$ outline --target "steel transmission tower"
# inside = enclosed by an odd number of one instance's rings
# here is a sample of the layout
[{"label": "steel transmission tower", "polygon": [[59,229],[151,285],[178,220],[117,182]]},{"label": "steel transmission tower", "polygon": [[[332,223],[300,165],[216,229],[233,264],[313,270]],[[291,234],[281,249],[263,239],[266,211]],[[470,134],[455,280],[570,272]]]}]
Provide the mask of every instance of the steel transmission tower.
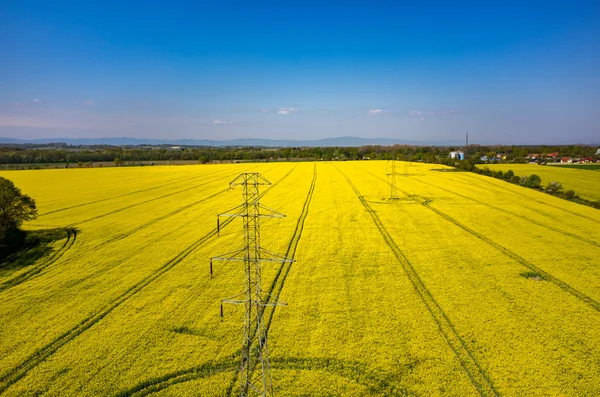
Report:
[{"label": "steel transmission tower", "polygon": [[396,162],[394,158],[392,161],[391,159],[391,166],[388,166],[388,169],[390,169],[390,172],[386,174],[390,177],[391,181],[390,182],[391,189],[390,196],[390,200],[398,200],[399,198],[396,183],[396,174],[397,176],[396,167]]},{"label": "steel transmission tower", "polygon": [[234,261],[243,263],[245,273],[244,292],[221,301],[221,316],[223,316],[223,303],[243,304],[245,308],[241,364],[239,371],[241,396],[272,396],[273,392],[267,343],[267,332],[262,318],[266,306],[288,305],[270,296],[261,289],[261,264],[267,262],[294,262],[263,249],[260,244],[260,218],[282,218],[284,215],[259,203],[260,196],[259,191],[259,185],[268,185],[272,184],[258,173],[242,173],[230,183],[230,187],[242,185],[243,204],[217,216],[217,227],[220,232],[220,217],[242,217],[244,237],[243,248],[210,259],[210,266],[211,278],[213,273],[213,260]]}]

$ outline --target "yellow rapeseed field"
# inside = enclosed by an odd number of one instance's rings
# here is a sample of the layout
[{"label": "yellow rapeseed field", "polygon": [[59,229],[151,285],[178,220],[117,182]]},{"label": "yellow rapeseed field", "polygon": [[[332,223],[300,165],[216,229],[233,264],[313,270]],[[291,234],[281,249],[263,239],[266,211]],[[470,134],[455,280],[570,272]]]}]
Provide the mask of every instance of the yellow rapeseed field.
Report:
[{"label": "yellow rapeseed field", "polygon": [[492,170],[499,170],[505,172],[511,169],[517,176],[528,176],[534,174],[538,175],[542,180],[542,186],[546,186],[550,182],[556,181],[562,184],[564,190],[573,190],[581,197],[590,200],[600,200],[600,164],[582,165],[572,165],[567,167],[549,164],[544,166],[535,164],[487,164],[483,165],[479,165],[480,168],[487,167]]},{"label": "yellow rapeseed field", "polygon": [[[219,317],[219,301],[242,290],[243,270],[238,262],[215,262],[213,279],[209,272],[209,258],[241,245],[241,222],[233,220],[216,236],[216,215],[241,203],[241,189],[229,189],[228,183],[241,172],[259,172],[274,184],[262,188],[262,203],[287,215],[284,219],[266,219],[261,226],[262,245],[297,262],[263,266],[263,288],[290,305],[265,312],[275,395],[284,396],[410,396],[600,396],[600,211],[502,181],[470,173],[450,172],[445,166],[397,163],[398,199],[390,199],[389,165],[383,161],[277,163],[49,170],[0,172],[37,201],[40,216],[24,226],[32,230],[58,229],[65,236],[52,244],[53,252],[24,268],[0,268],[0,396],[101,396],[186,395],[223,396],[239,394],[236,373],[239,363],[243,307],[225,306],[225,317]],[[568,181],[557,179],[568,189]]]}]

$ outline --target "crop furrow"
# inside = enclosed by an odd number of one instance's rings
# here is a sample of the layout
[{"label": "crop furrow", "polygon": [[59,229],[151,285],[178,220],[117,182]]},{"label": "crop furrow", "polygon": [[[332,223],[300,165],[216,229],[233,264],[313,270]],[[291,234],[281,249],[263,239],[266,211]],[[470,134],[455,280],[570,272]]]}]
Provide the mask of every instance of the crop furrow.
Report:
[{"label": "crop furrow", "polygon": [[137,232],[146,228],[154,224],[169,218],[209,200],[216,197],[221,194],[226,192],[230,189],[226,188],[206,197],[184,206],[177,209],[169,213],[154,219],[146,223],[136,227],[126,232],[118,234],[106,241],[86,252],[86,255],[114,242],[121,240],[132,235]]},{"label": "crop furrow", "polygon": [[[312,200],[317,178],[316,164],[315,163],[313,178],[306,197],[300,217],[298,219],[294,233],[287,248],[284,258],[288,260],[294,260],[297,248],[301,238],[305,220],[308,215],[310,204]],[[272,283],[268,290],[268,303],[276,301],[279,297],[290,270],[292,266],[292,262],[284,262],[280,266]],[[261,317],[265,315],[265,310],[269,309],[268,317],[265,322],[265,333],[268,334],[276,308],[275,306],[270,308],[263,305]],[[230,382],[225,394],[231,396],[237,377],[238,373],[236,372]]]},{"label": "crop furrow", "polygon": [[[196,201],[171,212],[128,231],[123,233],[118,234],[94,247],[76,256],[71,257],[68,261],[72,261],[78,259],[82,256],[87,255],[100,249],[112,243],[122,240],[143,229],[156,223],[169,218],[197,205],[213,198],[229,190],[230,189],[226,188],[213,194]],[[79,224],[108,215],[109,214],[106,214],[78,223]],[[282,179],[286,178],[293,170],[293,168],[281,178]],[[174,229],[163,235],[163,237],[167,236],[176,230]],[[113,212],[118,212],[127,208],[123,208]],[[142,202],[135,205],[143,204]],[[39,275],[39,272],[35,273]],[[151,199],[151,201],[156,199]]]},{"label": "crop furrow", "polygon": [[200,176],[196,176],[182,180],[173,181],[165,184],[155,186],[148,188],[135,191],[129,192],[119,195],[113,196],[84,203],[58,209],[51,211],[38,215],[38,218],[44,216],[59,212],[65,211],[70,209],[77,208],[98,203],[116,199],[136,194],[145,192],[174,184],[180,183],[195,179],[212,175],[216,173],[223,172],[224,170],[216,171]]},{"label": "crop furrow", "polygon": [[127,290],[111,302],[104,308],[92,315],[85,318],[78,324],[56,338],[51,342],[36,351],[26,359],[18,366],[10,370],[0,377],[0,393],[2,393],[9,387],[27,374],[32,369],[44,361],[62,347],[102,319],[122,304],[183,260],[210,238],[217,234],[216,228],[189,246],[172,259],[163,265],[153,273]]},{"label": "crop furrow", "polygon": [[[131,208],[141,205],[168,197],[188,191],[206,186],[206,184],[210,182],[203,182],[203,183],[189,187],[157,197],[153,198],[140,202],[115,210],[102,214],[95,216],[77,223],[79,225],[95,220],[118,213]],[[216,181],[211,181],[212,182]]]},{"label": "crop furrow", "polygon": [[472,353],[463,339],[455,328],[453,324],[426,286],[411,263],[397,245],[379,218],[377,214],[370,206],[352,182],[342,171],[338,169],[351,187],[361,203],[371,217],[385,241],[392,251],[411,282],[415,290],[435,321],[441,333],[446,340],[448,345],[454,353],[468,376],[471,382],[481,396],[500,396],[492,382]]},{"label": "crop furrow", "polygon": [[63,256],[65,252],[71,248],[75,242],[77,235],[77,229],[73,228],[64,228],[67,234],[67,238],[61,247],[54,252],[50,257],[38,264],[33,266],[25,272],[22,273],[0,284],[0,292],[4,291],[10,288],[20,284],[28,280],[41,272],[46,268],[54,263]]},{"label": "crop furrow", "polygon": [[[105,317],[114,310],[151,283],[156,280],[188,256],[217,233],[217,229],[215,228],[187,247],[174,257],[163,265],[153,273],[131,287],[112,301],[104,308],[94,314],[87,317],[78,324],[67,331],[45,346],[37,350],[19,365],[6,373],[0,376],[0,394],[13,384],[24,376],[32,369],[44,361],[63,346]],[[233,218],[224,221],[222,227],[226,226]]]},{"label": "crop furrow", "polygon": [[[404,396],[410,393],[404,389],[397,390],[393,383],[394,379],[391,375],[382,371],[373,371],[364,363],[340,360],[333,358],[311,358],[283,357],[272,360],[272,368],[284,370],[326,371],[351,380],[365,387],[372,395]],[[127,390],[118,393],[114,397],[141,397],[160,391],[177,384],[209,377],[224,372],[235,370],[237,365],[236,356],[232,355],[231,357],[214,363],[208,363],[184,370],[178,371],[142,382]]]},{"label": "crop furrow", "polygon": [[183,370],[177,371],[158,377],[149,379],[139,383],[130,389],[117,393],[114,397],[121,397],[144,396],[160,391],[177,384],[207,377],[223,372],[234,370],[236,363],[233,356],[216,362],[210,362],[197,366]]},{"label": "crop furrow", "polygon": [[[547,281],[551,282],[593,308],[600,312],[600,303],[592,298],[571,286],[565,282],[553,276],[527,260],[485,236],[466,226],[456,220],[438,209],[424,203],[411,196],[405,191],[398,189],[401,192],[414,201],[420,204],[439,215],[448,221],[459,227],[477,238],[487,243],[505,255],[513,259],[522,265],[539,274]],[[377,178],[389,184],[387,181],[372,173],[365,171]]]},{"label": "crop furrow", "polygon": [[493,247],[505,255],[513,259],[522,265],[542,276],[544,280],[551,282],[593,308],[598,311],[600,311],[600,303],[592,298],[571,286],[565,282],[557,278],[513,252],[472,229],[467,227],[441,211],[435,208],[429,206],[428,208],[452,223]]},{"label": "crop furrow", "polygon": [[[486,183],[497,188],[496,191],[498,191],[497,189],[503,190],[520,196],[526,198],[531,201],[548,206],[553,208],[558,209],[581,218],[591,221],[595,223],[600,224],[600,220],[562,207],[562,206],[555,205],[541,200],[538,200],[527,195],[510,189],[506,187],[500,186],[483,179]],[[452,181],[456,181],[465,185],[471,185],[472,182],[464,180],[462,181],[454,179]],[[463,174],[467,174],[467,179],[475,179],[467,173],[460,173]]]},{"label": "crop furrow", "polygon": [[[191,190],[205,186],[210,183],[217,182],[219,181],[212,180],[208,182],[205,181],[199,184],[157,197],[153,198],[137,203],[115,210],[99,215],[77,223],[79,225],[85,223],[108,216],[137,206],[158,200]],[[236,175],[236,173],[230,175]]]},{"label": "crop furrow", "polygon": [[[295,258],[297,248],[301,238],[305,222],[308,215],[310,206],[314,192],[317,178],[316,165],[315,163],[313,178],[303,206],[301,214],[298,220],[291,240],[284,255],[285,259],[292,260]],[[268,291],[269,297],[268,303],[269,302],[274,299],[278,299],[283,288],[292,264],[288,262],[281,265]],[[270,312],[265,327],[267,333],[269,330],[275,310],[275,306],[269,310]]]},{"label": "crop furrow", "polygon": [[84,220],[77,223],[79,225],[86,223],[108,216],[124,211],[128,209],[132,208],[155,201],[159,200],[181,193],[191,190],[203,187],[206,184],[197,185],[161,196],[153,198],[124,207],[102,214]]},{"label": "crop furrow", "polygon": [[[94,247],[76,256],[71,257],[68,261],[72,261],[78,259],[83,256],[86,256],[93,252],[95,252],[104,247],[128,237],[154,224],[169,218],[215,197],[229,190],[230,189],[224,189],[211,195],[189,204],[162,216],[154,219],[146,223],[136,227],[128,231],[118,234]],[[163,236],[164,237],[176,231],[176,229],[172,229]]]},{"label": "crop furrow", "polygon": [[[144,381],[135,387],[126,391],[121,392],[116,396],[147,395],[168,387],[174,384],[181,383],[205,377],[209,370],[213,370],[213,366],[204,366],[194,367],[169,374],[153,380]],[[317,174],[315,165],[313,179],[303,206],[302,212],[297,222],[296,227],[285,254],[285,259],[293,259],[301,236],[305,221],[315,188]],[[270,295],[269,300],[270,301],[279,296],[291,264],[285,263],[280,267],[276,276],[269,290],[270,294],[276,287],[277,281],[283,273],[282,281],[278,284],[278,288],[276,296]],[[239,368],[235,367],[235,363],[231,362],[229,369],[235,370],[232,381],[227,390],[226,395],[231,393],[236,380]],[[272,310],[266,325],[267,333],[270,326],[274,310]],[[293,171],[294,167],[281,179],[277,182],[269,187],[269,189],[274,187],[278,183],[285,178]],[[232,357],[237,357],[241,351],[238,349],[233,353]],[[200,371],[199,368],[205,368],[205,371]],[[288,265],[286,269],[284,273],[284,265]],[[260,197],[267,193],[266,190]],[[230,221],[234,218],[226,218]]]},{"label": "crop furrow", "polygon": [[[93,248],[85,254],[93,252],[105,246],[128,237],[139,231],[144,229],[154,224],[176,215],[184,211],[211,199],[229,190],[228,187],[213,194],[177,209],[158,218],[156,218],[146,223],[136,227],[126,232],[118,234],[106,241]],[[292,167],[282,178],[271,185],[273,187],[289,176],[296,167]]]},{"label": "crop furrow", "polygon": [[[259,198],[264,196],[268,191],[276,186],[290,175],[297,166],[292,167],[284,176],[275,182],[260,195]],[[97,370],[81,384],[79,390],[81,390],[85,384],[98,375],[101,371],[107,364],[100,369],[101,370]],[[198,295],[194,292],[191,292],[188,297],[177,306],[178,307],[185,303],[189,299]],[[229,217],[229,222],[221,224],[223,227],[231,222],[233,220]],[[202,200],[209,199],[206,198]],[[177,210],[179,211],[183,209]]]},{"label": "crop furrow", "polygon": [[[121,233],[86,251],[77,256],[70,258],[70,261],[75,260],[84,255],[88,255],[110,244],[118,241],[130,236],[135,233],[143,229],[156,223],[169,218],[175,215],[215,197],[227,191],[229,189],[224,189],[178,209],[146,223],[126,232]],[[38,267],[35,270],[27,279],[28,279],[38,274],[50,265],[51,263],[49,263]],[[77,224],[80,224],[84,223],[92,219],[88,219],[89,220],[81,222]],[[2,291],[2,287],[0,284],[0,291]],[[156,200],[154,198],[148,201]],[[126,208],[116,211],[117,212],[125,209]],[[106,214],[99,217],[109,215]],[[56,259],[51,262],[54,263]],[[26,279],[22,281],[21,282],[26,281]]]},{"label": "crop furrow", "polygon": [[[455,195],[490,208],[507,214],[547,229],[586,243],[595,246],[600,247],[600,243],[593,240],[588,239],[567,231],[547,225],[543,223],[519,214],[513,212],[467,196],[436,185],[425,182],[415,178],[410,178],[413,180],[421,183]],[[542,212],[536,211],[537,212],[543,214]]]},{"label": "crop furrow", "polygon": [[[95,313],[86,317],[77,324],[44,346],[38,349],[17,366],[0,375],[0,394],[22,378],[30,371],[51,356],[62,347],[104,318],[114,310],[140,291],[159,278],[172,268],[181,262],[193,252],[211,238],[217,235],[217,228],[215,228],[187,247],[174,257],[152,273],[131,287],[109,303],[102,309]],[[275,187],[293,171],[294,167],[283,177],[271,185],[260,194],[259,199]],[[221,228],[233,221],[233,218],[228,218],[222,223]]]},{"label": "crop furrow", "polygon": [[396,381],[392,375],[384,371],[371,369],[368,364],[355,361],[348,361],[335,358],[310,358],[288,357],[284,357],[272,360],[272,368],[276,368],[292,370],[327,371],[351,380],[367,388],[371,394],[375,395],[396,396],[404,396],[409,395],[409,391],[404,388],[397,390],[393,383]]}]

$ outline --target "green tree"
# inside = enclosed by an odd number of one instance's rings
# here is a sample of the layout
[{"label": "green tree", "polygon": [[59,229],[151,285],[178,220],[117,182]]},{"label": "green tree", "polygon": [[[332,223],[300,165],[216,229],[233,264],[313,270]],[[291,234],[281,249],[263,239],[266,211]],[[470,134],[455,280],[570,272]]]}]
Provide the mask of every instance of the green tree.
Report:
[{"label": "green tree", "polygon": [[520,184],[521,179],[522,178],[516,175],[513,175],[510,180],[509,182],[515,184]]},{"label": "green tree", "polygon": [[119,158],[115,158],[114,161],[115,166],[117,166],[117,167],[121,165],[122,164],[122,160]]},{"label": "green tree", "polygon": [[565,198],[567,198],[569,200],[573,199],[575,196],[575,191],[573,190],[568,190],[563,194],[565,194]]},{"label": "green tree", "polygon": [[527,187],[533,188],[537,188],[540,186],[541,182],[541,178],[538,176],[534,174],[533,174],[528,177],[522,177],[521,180],[521,185]]},{"label": "green tree", "polygon": [[21,190],[10,180],[0,176],[0,239],[3,239],[10,232],[18,229],[24,221],[32,220],[37,217],[37,210],[35,200],[27,195],[21,193]]},{"label": "green tree", "polygon": [[562,185],[558,182],[554,181],[551,181],[546,187],[546,192],[550,194],[555,195],[562,191],[563,189]]}]

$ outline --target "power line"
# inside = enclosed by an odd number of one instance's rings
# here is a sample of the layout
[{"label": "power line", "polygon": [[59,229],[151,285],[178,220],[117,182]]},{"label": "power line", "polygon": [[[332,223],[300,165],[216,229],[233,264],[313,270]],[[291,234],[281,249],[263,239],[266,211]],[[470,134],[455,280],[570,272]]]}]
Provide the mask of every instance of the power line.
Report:
[{"label": "power line", "polygon": [[[397,200],[399,199],[397,187],[396,182],[396,174],[397,176],[396,167],[396,160],[392,158],[391,163],[391,166],[389,162],[388,163],[388,167],[387,167],[390,172],[387,173],[387,176],[390,177],[390,200]],[[405,166],[405,175],[407,172],[407,170]]]},{"label": "power line", "polygon": [[243,246],[239,249],[210,259],[210,266],[211,278],[213,274],[213,260],[232,261],[243,262],[245,275],[243,292],[229,298],[221,300],[220,313],[223,317],[223,303],[240,304],[245,306],[244,324],[241,365],[239,370],[240,392],[241,397],[252,396],[273,396],[273,391],[267,342],[267,333],[263,319],[264,307],[269,306],[287,306],[286,302],[279,302],[277,298],[269,296],[261,287],[261,263],[274,262],[294,262],[294,260],[284,258],[261,247],[260,242],[260,218],[283,218],[285,215],[260,204],[259,186],[272,184],[258,173],[242,173],[230,183],[231,187],[242,186],[242,193],[243,201],[241,205],[217,216],[217,228],[220,233],[220,217],[242,217],[244,235]]}]

